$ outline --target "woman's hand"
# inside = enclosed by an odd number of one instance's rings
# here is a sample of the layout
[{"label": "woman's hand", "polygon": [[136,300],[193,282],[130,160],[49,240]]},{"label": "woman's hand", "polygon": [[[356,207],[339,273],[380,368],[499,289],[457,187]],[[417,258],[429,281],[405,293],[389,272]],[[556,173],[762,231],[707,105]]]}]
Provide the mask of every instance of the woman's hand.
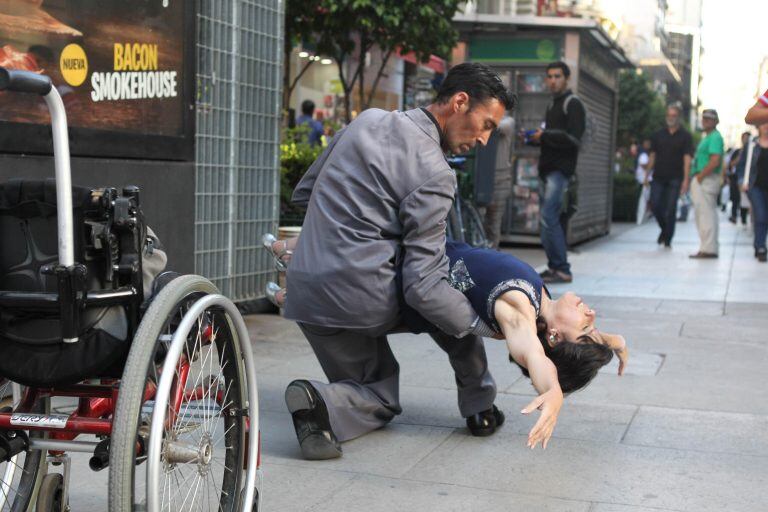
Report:
[{"label": "woman's hand", "polygon": [[556,424],[558,415],[563,403],[563,394],[558,386],[538,396],[521,411],[524,414],[529,414],[537,409],[541,409],[541,414],[538,420],[531,430],[528,437],[527,446],[533,450],[540,441],[545,450]]},{"label": "woman's hand", "polygon": [[[628,361],[629,355],[628,347],[625,340],[624,345],[620,348],[614,349],[614,353],[615,353],[619,360],[618,375],[622,376]],[[622,341],[624,339],[621,337]]]},{"label": "woman's hand", "polygon": [[600,332],[599,335],[600,339],[606,346],[612,350],[619,360],[618,376],[622,376],[628,362],[629,354],[626,341],[624,337],[620,335]]}]

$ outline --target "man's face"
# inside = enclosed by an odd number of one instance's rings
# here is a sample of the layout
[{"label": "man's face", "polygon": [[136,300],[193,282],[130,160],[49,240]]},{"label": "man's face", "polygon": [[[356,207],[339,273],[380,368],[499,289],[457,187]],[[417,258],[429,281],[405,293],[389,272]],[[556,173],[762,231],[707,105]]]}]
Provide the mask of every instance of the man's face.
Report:
[{"label": "man's face", "polygon": [[666,122],[667,126],[671,128],[675,128],[679,126],[680,122],[680,115],[677,109],[669,108],[666,114]]},{"label": "man's face", "polygon": [[713,118],[707,117],[702,117],[702,126],[705,132],[706,131],[710,131],[714,130],[717,124],[715,120]]},{"label": "man's face", "polygon": [[466,153],[478,143],[485,145],[491,134],[498,126],[504,114],[505,109],[502,103],[496,99],[487,100],[483,103],[477,102],[470,108],[468,95],[462,92],[455,95],[450,101],[453,114],[447,118],[444,129],[445,145],[443,149],[455,154]]},{"label": "man's face", "polygon": [[743,134],[741,138],[742,146],[746,145],[749,141],[749,134]]},{"label": "man's face", "polygon": [[561,68],[548,69],[546,75],[546,85],[552,94],[557,95],[565,91],[568,84],[568,79]]}]

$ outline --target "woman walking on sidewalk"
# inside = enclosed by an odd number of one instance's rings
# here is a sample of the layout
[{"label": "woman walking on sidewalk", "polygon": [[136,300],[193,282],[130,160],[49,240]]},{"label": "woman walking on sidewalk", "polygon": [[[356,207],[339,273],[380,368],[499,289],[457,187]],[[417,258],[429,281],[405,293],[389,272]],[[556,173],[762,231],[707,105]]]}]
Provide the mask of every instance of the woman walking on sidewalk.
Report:
[{"label": "woman walking on sidewalk", "polygon": [[748,195],[752,206],[753,216],[755,258],[761,262],[766,262],[768,254],[766,247],[766,239],[768,235],[768,124],[761,124],[759,128],[759,136],[754,143],[750,142],[747,147],[744,189]]}]

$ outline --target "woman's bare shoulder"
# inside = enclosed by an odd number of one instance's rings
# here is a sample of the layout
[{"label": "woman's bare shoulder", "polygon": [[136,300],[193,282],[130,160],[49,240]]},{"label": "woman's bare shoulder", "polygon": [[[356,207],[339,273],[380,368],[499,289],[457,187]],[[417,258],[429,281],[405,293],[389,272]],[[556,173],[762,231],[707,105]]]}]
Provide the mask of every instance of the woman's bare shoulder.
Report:
[{"label": "woman's bare shoulder", "polygon": [[520,290],[514,289],[506,292],[497,299],[494,306],[494,312],[498,323],[515,319],[524,318],[535,323],[536,316],[536,312],[530,301],[529,297]]}]

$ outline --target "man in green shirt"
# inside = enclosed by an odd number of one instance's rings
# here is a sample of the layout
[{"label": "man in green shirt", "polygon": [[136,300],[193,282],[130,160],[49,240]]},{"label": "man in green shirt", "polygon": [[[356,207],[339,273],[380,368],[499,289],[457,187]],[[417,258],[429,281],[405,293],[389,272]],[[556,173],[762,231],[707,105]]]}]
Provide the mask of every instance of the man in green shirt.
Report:
[{"label": "man in green shirt", "polygon": [[696,150],[695,157],[691,170],[690,177],[685,179],[682,187],[683,194],[690,184],[691,199],[695,210],[695,218],[700,240],[700,250],[689,257],[698,259],[718,257],[718,230],[717,197],[720,191],[722,180],[721,175],[722,159],[724,152],[724,144],[723,137],[716,128],[719,121],[718,113],[713,109],[705,109],[702,114],[702,124],[704,135]]}]

